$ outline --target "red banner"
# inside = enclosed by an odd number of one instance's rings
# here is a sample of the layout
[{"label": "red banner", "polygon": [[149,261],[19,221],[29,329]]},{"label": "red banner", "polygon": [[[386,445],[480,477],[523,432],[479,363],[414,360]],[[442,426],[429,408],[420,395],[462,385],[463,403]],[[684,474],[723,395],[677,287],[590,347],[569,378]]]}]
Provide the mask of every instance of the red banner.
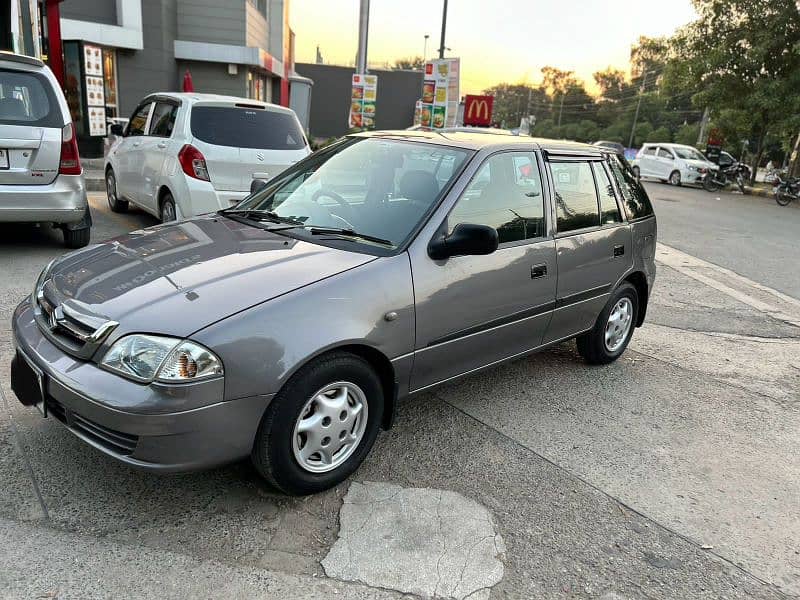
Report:
[{"label": "red banner", "polygon": [[466,95],[464,107],[464,125],[481,126],[487,126],[491,125],[493,105],[494,100],[493,96],[488,96]]}]

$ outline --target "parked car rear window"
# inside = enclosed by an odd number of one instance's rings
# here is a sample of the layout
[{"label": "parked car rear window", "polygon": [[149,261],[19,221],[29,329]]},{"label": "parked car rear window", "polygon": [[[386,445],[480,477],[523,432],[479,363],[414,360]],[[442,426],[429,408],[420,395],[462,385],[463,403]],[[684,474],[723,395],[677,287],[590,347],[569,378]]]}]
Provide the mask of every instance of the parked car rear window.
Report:
[{"label": "parked car rear window", "polygon": [[57,100],[49,82],[44,76],[34,73],[0,69],[0,124],[7,125],[17,125],[43,127],[61,127],[65,125],[63,121]]},{"label": "parked car rear window", "polygon": [[555,193],[557,229],[559,233],[600,226],[600,217],[596,187],[590,164],[586,162],[551,162]]},{"label": "parked car rear window", "polygon": [[285,150],[302,149],[306,144],[304,136],[294,115],[288,113],[255,108],[208,106],[194,106],[191,115],[191,130],[193,136],[207,143],[215,145],[248,148]]},{"label": "parked car rear window", "polygon": [[619,157],[615,156],[610,158],[610,164],[612,173],[618,184],[624,201],[624,207],[629,220],[647,217],[653,214],[652,206],[648,196],[644,189],[637,180],[626,162],[622,160]]}]

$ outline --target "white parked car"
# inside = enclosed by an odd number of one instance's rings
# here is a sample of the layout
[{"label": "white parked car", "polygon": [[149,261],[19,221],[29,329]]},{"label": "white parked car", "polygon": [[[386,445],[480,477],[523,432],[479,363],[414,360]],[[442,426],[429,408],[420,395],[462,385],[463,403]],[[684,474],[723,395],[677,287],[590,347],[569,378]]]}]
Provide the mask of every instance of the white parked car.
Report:
[{"label": "white parked car", "polygon": [[131,202],[166,222],[231,207],[249,194],[253,180],[268,180],[310,153],[309,145],[295,113],[287,108],[250,99],[199,93],[157,93],[143,99],[124,128],[119,125],[112,126],[112,133],[121,137],[110,148],[106,161],[105,173],[108,202],[114,212],[123,212]]},{"label": "white parked car", "polygon": [[639,151],[632,165],[632,169],[637,177],[655,178],[679,187],[681,184],[700,183],[708,170],[717,170],[717,165],[712,163],[696,149],[690,146],[670,143],[645,143]]},{"label": "white parked car", "polygon": [[76,133],[64,94],[52,71],[36,58],[0,51],[0,222],[18,222],[47,223],[62,229],[66,246],[74,249],[89,244],[92,221],[78,151]]}]

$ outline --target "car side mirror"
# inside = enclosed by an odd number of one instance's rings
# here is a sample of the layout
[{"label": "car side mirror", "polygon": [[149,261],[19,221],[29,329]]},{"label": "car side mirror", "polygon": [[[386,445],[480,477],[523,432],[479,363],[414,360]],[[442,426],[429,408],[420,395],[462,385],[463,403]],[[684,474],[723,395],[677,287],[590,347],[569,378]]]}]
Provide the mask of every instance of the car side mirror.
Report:
[{"label": "car side mirror", "polygon": [[110,133],[116,136],[120,136],[120,137],[124,136],[124,129],[122,125],[118,123],[115,123],[110,126]]},{"label": "car side mirror", "polygon": [[468,224],[457,224],[450,235],[444,235],[431,241],[428,247],[428,255],[435,260],[442,260],[453,256],[476,255],[487,255],[496,251],[499,244],[499,237],[496,229],[486,225]]},{"label": "car side mirror", "polygon": [[260,191],[266,187],[268,182],[263,179],[255,179],[251,181],[250,188],[250,195],[254,194]]}]

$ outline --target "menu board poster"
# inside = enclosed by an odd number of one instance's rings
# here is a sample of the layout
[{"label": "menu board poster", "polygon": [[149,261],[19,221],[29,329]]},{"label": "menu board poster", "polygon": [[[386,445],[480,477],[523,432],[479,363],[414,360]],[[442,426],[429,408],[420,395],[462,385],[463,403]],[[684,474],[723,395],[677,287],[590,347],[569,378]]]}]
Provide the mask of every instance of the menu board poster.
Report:
[{"label": "menu board poster", "polygon": [[86,82],[87,106],[99,106],[105,108],[104,87],[104,81],[102,77],[86,76],[85,80]]},{"label": "menu board poster", "polygon": [[349,128],[370,129],[374,128],[375,124],[377,92],[378,79],[376,75],[354,74],[352,77],[350,109],[348,122]]},{"label": "menu board poster", "polygon": [[84,65],[85,75],[90,76],[97,76],[102,77],[103,73],[102,60],[102,53],[100,47],[88,44],[84,44]]},{"label": "menu board poster", "polygon": [[89,136],[102,136],[106,135],[106,122],[105,107],[88,107]]},{"label": "menu board poster", "polygon": [[455,125],[460,97],[459,83],[460,59],[456,58],[429,60],[425,65],[422,95],[423,112],[426,105],[429,105],[430,118],[426,120],[425,115],[420,114],[420,125],[427,127],[438,128],[451,127]]}]

